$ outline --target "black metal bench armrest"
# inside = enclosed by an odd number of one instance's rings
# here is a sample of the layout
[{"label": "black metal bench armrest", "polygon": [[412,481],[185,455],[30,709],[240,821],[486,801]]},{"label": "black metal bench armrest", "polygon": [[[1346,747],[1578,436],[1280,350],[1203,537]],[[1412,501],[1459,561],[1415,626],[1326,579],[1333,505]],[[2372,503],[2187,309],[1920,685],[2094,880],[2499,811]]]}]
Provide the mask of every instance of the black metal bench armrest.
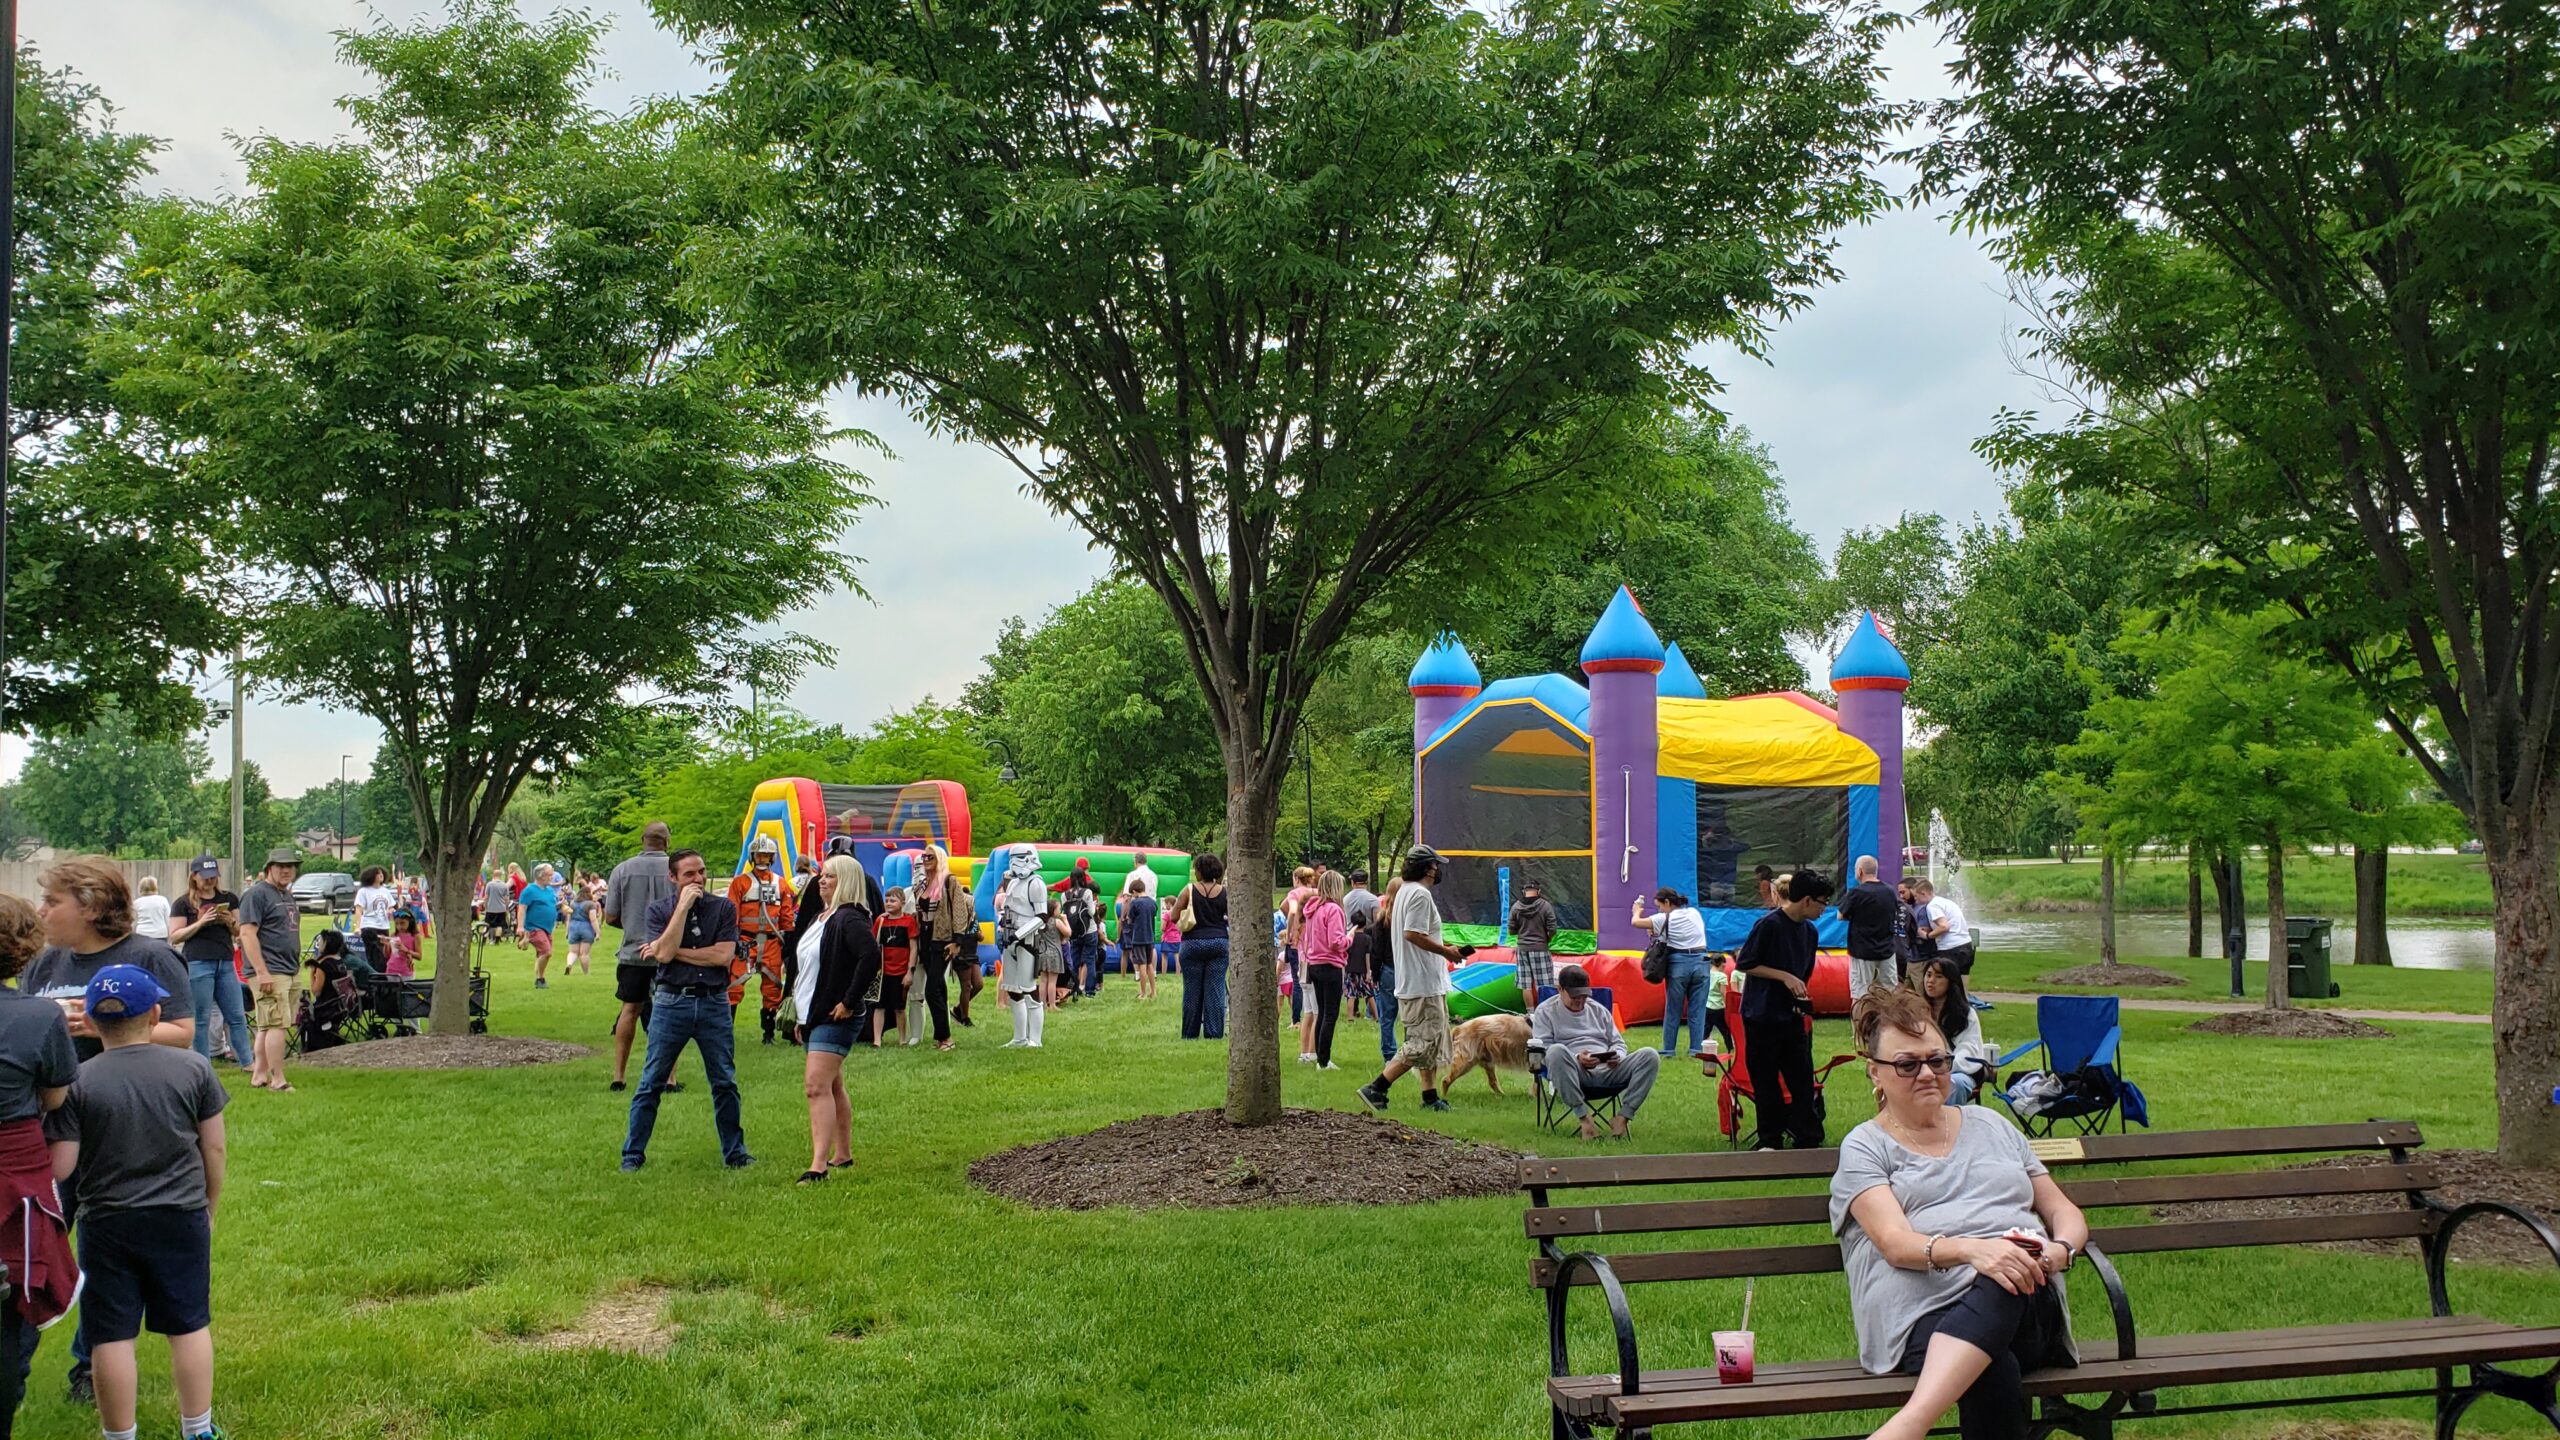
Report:
[{"label": "black metal bench armrest", "polygon": [[2117,1269],[2098,1246],[2091,1242],[2082,1249],[2081,1255],[2097,1273],[2106,1291],[2115,1325],[2119,1360],[2137,1359],[2137,1334],[2128,1296]]},{"label": "black metal bench armrest", "polygon": [[1641,1371],[1631,1312],[1621,1284],[1606,1257],[1592,1252],[1578,1251],[1561,1256],[1548,1291],[1551,1362],[1551,1374],[1558,1379],[1571,1375],[1566,1351],[1565,1308],[1576,1266],[1590,1269],[1603,1293],[1615,1332],[1621,1396],[1640,1394]]},{"label": "black metal bench armrest", "polygon": [[2502,1215],[2518,1221],[2530,1229],[2551,1254],[2556,1264],[2560,1264],[2560,1236],[2543,1220],[2522,1207],[2498,1201],[2487,1200],[2470,1202],[2443,1211],[2440,1225],[2428,1241],[2424,1255],[2433,1314],[2440,1317],[2452,1315],[2446,1275],[2453,1235],[2464,1223],[2484,1215]]}]

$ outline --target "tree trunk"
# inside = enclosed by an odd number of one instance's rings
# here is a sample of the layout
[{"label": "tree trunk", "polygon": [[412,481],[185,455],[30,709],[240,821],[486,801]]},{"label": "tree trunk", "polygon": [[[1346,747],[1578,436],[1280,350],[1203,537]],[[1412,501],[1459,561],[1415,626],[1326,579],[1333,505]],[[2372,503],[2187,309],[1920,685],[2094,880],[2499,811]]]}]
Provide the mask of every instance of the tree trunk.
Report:
[{"label": "tree trunk", "polygon": [[1229,902],[1230,958],[1227,1029],[1229,1056],[1226,1119],[1235,1126],[1276,1124],[1281,1115],[1276,963],[1269,916],[1275,884],[1275,833],[1278,795],[1256,792],[1249,779],[1259,758],[1246,740],[1228,742],[1227,879]]},{"label": "tree trunk", "polygon": [[2267,917],[2269,922],[2270,940],[2267,964],[2266,1007],[2275,1010],[2291,1009],[2284,886],[2284,867],[2281,836],[2271,828],[2266,835],[2267,865]]},{"label": "tree trunk", "polygon": [[2102,847],[2100,855],[2100,959],[2103,966],[2113,967],[2117,962],[2117,861],[2114,848],[2110,845]]},{"label": "tree trunk", "polygon": [[464,1035],[469,1033],[470,950],[473,912],[472,887],[477,865],[457,862],[449,854],[433,854],[429,873],[435,919],[435,964],[428,1028],[435,1035]]},{"label": "tree trunk", "polygon": [[2189,958],[2200,958],[2203,954],[2202,863],[2201,845],[2191,841],[2187,853],[2187,930],[2186,953]]},{"label": "tree trunk", "polygon": [[2353,962],[2358,965],[2393,965],[2387,930],[2387,848],[2356,846],[2354,856],[2356,941]]},{"label": "tree trunk", "polygon": [[2500,1159],[2509,1166],[2560,1168],[2560,1105],[2552,1100],[2560,1075],[2560,774],[2555,774],[2538,796],[2479,827],[2494,896],[2496,938],[2492,1020]]}]

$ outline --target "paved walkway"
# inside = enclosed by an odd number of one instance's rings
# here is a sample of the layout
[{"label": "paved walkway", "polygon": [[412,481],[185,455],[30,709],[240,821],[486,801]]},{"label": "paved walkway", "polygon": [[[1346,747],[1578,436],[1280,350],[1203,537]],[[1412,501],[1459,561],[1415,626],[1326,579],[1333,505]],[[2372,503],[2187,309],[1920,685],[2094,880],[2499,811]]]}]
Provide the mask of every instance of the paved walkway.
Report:
[{"label": "paved walkway", "polygon": [[[2330,1007],[2317,1007],[2356,1020],[2373,1021],[2427,1022],[2487,1025],[2491,1017],[2484,1014]],[[2126,1009],[2181,1013],[2208,1014],[2258,1008],[2245,1002],[2124,997],[2119,1003]],[[1974,991],[1978,997],[1999,1004],[2015,1004],[2032,1010],[2036,997],[2030,994],[2010,992]]]}]

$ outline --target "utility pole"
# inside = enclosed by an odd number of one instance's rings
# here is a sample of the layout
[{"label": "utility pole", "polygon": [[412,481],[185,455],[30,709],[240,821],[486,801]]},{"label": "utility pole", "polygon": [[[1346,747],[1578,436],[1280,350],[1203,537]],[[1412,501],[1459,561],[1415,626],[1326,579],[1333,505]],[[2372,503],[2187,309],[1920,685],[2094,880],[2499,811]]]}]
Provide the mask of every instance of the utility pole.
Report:
[{"label": "utility pole", "polygon": [[342,864],[347,860],[346,831],[346,798],[348,779],[348,766],[351,756],[342,754],[341,779],[337,800],[337,818],[334,837],[333,853]]},{"label": "utility pole", "polygon": [[5,721],[7,668],[6,620],[8,499],[11,460],[8,345],[5,338],[14,335],[15,236],[14,223],[14,139],[15,66],[18,33],[16,0],[0,0],[0,29],[5,29],[8,51],[6,73],[0,73],[0,119],[6,120],[7,144],[0,147],[0,250],[5,252],[5,275],[0,275],[0,721]]},{"label": "utility pole", "polygon": [[232,688],[230,721],[231,733],[230,840],[233,886],[237,888],[245,886],[245,794],[243,716],[245,705],[244,648],[236,644],[231,669]]}]

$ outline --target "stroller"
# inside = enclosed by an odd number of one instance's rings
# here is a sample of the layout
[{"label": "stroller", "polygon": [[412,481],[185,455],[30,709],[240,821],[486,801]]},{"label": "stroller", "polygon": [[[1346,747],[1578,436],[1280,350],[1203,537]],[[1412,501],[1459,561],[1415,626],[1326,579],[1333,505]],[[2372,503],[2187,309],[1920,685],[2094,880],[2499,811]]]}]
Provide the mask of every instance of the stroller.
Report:
[{"label": "stroller", "polygon": [[[1719,1131],[1734,1149],[1757,1149],[1766,1143],[1758,1134],[1756,1121],[1745,1131],[1741,1103],[1754,1097],[1745,1055],[1744,1027],[1741,1010],[1744,986],[1729,985],[1726,994],[1726,1018],[1732,1049],[1721,1065],[1717,1096]],[[1812,1115],[1818,1124],[1828,1120],[1823,1088],[1831,1071],[1857,1058],[1853,1055],[1836,1055],[1813,1069]],[[1812,1030],[1812,1019],[1808,1015],[1803,1022],[1809,1035]]]}]

